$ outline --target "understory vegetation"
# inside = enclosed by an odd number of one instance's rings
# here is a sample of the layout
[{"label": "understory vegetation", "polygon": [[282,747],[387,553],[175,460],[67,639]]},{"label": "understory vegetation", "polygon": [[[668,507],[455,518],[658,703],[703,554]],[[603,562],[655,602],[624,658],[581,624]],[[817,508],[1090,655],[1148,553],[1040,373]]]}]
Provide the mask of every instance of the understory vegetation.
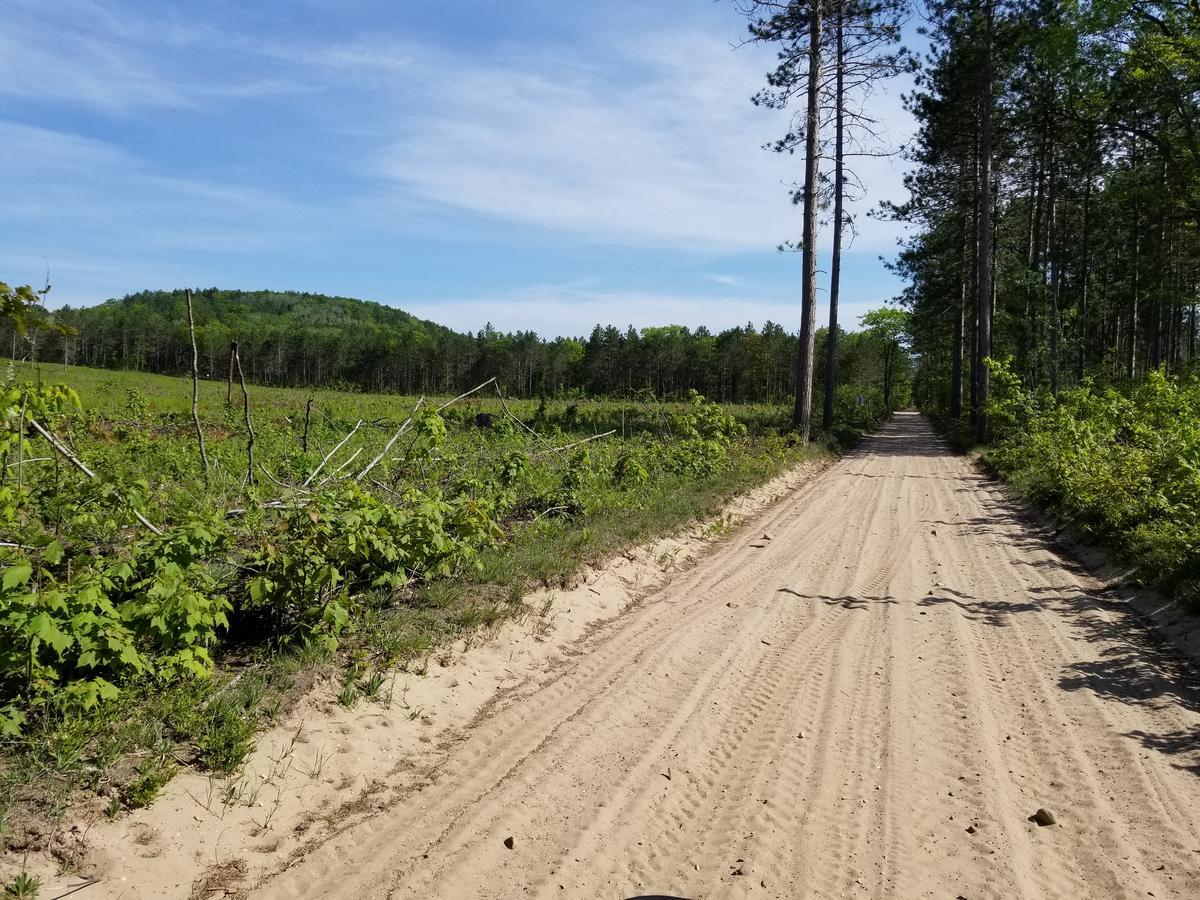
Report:
[{"label": "understory vegetation", "polygon": [[840,388],[838,428],[825,445],[803,445],[785,433],[786,408],[765,404],[722,407],[693,392],[666,403],[648,392],[629,400],[511,400],[493,378],[462,397],[434,399],[323,390],[306,391],[199,380],[194,407],[190,378],[13,362],[0,384],[0,841],[10,849],[40,846],[82,795],[112,816],[147,803],[181,766],[233,773],[254,747],[256,727],[279,718],[318,674],[340,678],[343,705],[387,698],[397,670],[422,671],[450,640],[514,618],[536,620],[548,612],[524,602],[531,588],[569,585],[581,565],[716,512],[731,496],[876,425],[887,413],[879,387]]},{"label": "understory vegetation", "polygon": [[1010,366],[992,363],[993,391],[990,407],[994,439],[985,457],[1021,494],[1071,523],[1080,533],[1107,543],[1148,582],[1156,584],[1195,604],[1200,602],[1200,424],[1200,379],[1193,375],[1175,379],[1158,370],[1124,387],[1103,386],[1087,381],[1054,397],[1047,392],[1028,392]]}]

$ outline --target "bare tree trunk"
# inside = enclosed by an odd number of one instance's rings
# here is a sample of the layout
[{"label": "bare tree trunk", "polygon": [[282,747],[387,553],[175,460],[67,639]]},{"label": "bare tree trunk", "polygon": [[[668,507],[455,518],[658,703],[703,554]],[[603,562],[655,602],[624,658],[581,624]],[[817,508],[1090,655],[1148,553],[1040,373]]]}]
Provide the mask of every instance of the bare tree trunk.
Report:
[{"label": "bare tree trunk", "polygon": [[970,382],[970,422],[973,433],[978,427],[979,393],[978,387],[980,368],[978,364],[979,354],[978,302],[979,262],[980,204],[978,200],[980,169],[980,130],[976,128],[972,166],[974,202],[971,203],[972,252],[971,271],[971,282],[974,301],[970,319],[971,323]]},{"label": "bare tree trunk", "polygon": [[235,365],[235,360],[237,353],[237,342],[231,342],[227,375],[227,387],[226,406],[232,406],[232,398],[233,380]]},{"label": "bare tree trunk", "polygon": [[1135,377],[1137,366],[1137,323],[1139,312],[1139,288],[1140,248],[1141,237],[1138,225],[1140,214],[1138,204],[1134,203],[1134,222],[1133,226],[1131,292],[1129,307],[1129,324],[1127,341],[1126,366],[1126,376],[1131,379]]},{"label": "bare tree trunk", "polygon": [[1050,272],[1051,327],[1050,372],[1051,392],[1053,397],[1057,398],[1059,391],[1059,365],[1061,321],[1060,316],[1061,287],[1062,283],[1060,242],[1062,226],[1059,216],[1057,182],[1058,177],[1057,160],[1053,141],[1050,147],[1050,155],[1048,199],[1048,244],[1047,259]]},{"label": "bare tree trunk", "polygon": [[845,97],[844,74],[844,8],[839,4],[836,22],[835,168],[834,183],[833,242],[830,281],[829,325],[826,352],[826,364],[822,429],[827,432],[832,430],[837,369],[838,313],[843,226],[844,166],[844,109]]},{"label": "bare tree trunk", "polygon": [[1092,176],[1089,169],[1085,178],[1082,220],[1080,289],[1079,312],[1079,342],[1076,366],[1076,382],[1083,382],[1087,360],[1087,343],[1088,331],[1087,327],[1089,290],[1090,281],[1091,233],[1090,228],[1091,224],[1090,209]]},{"label": "bare tree trunk", "polygon": [[993,3],[989,0],[985,6],[985,56],[981,103],[981,126],[979,204],[979,229],[977,275],[977,346],[975,363],[978,372],[977,407],[975,437],[981,443],[987,440],[989,432],[987,406],[989,398],[989,375],[984,361],[988,354],[991,344],[991,271],[990,267],[991,215],[992,95],[993,66],[992,59],[993,25]]},{"label": "bare tree trunk", "polygon": [[[954,330],[951,365],[951,383],[949,409],[952,420],[957,421],[962,417],[963,383],[963,371],[965,324],[969,293],[972,240],[973,233],[968,216],[963,216],[960,261],[960,295]],[[965,162],[960,165],[960,190],[964,189],[966,182],[966,167]]]},{"label": "bare tree trunk", "polygon": [[204,471],[204,479],[206,487],[210,485],[209,462],[207,455],[203,431],[198,411],[199,392],[198,351],[196,340],[193,309],[192,294],[190,289],[185,289],[185,295],[188,318],[188,325],[192,348],[192,362],[191,366],[192,386],[192,398],[191,411]]},{"label": "bare tree trunk", "polygon": [[797,361],[797,390],[793,422],[805,442],[809,441],[811,430],[811,410],[814,364],[816,297],[817,184],[819,173],[819,152],[822,9],[820,0],[812,0],[809,16],[809,40],[805,156],[805,182],[803,188],[803,274],[801,324]]},{"label": "bare tree trunk", "polygon": [[238,344],[235,340],[232,345],[232,354],[239,380],[243,397],[244,422],[247,434],[247,467],[246,484],[251,485],[254,481],[254,450],[255,436],[250,415],[250,401],[238,350]]}]

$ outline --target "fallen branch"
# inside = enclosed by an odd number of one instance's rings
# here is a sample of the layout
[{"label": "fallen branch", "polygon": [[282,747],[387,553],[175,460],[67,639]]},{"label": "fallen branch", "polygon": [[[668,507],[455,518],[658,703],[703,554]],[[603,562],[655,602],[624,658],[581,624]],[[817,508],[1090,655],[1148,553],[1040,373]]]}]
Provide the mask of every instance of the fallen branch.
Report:
[{"label": "fallen branch", "polygon": [[260,461],[259,467],[263,473],[268,479],[277,485],[285,489],[305,493],[311,493],[300,486],[290,485],[281,481],[272,475],[268,469]]},{"label": "fallen branch", "polygon": [[359,419],[353,429],[325,456],[321,462],[302,484],[302,486],[307,486],[323,469],[328,462],[347,441],[363,426],[365,420]]},{"label": "fallen branch", "polygon": [[543,444],[548,446],[549,442],[541,435],[525,423],[510,410],[498,383],[495,386],[503,411],[510,419],[518,424],[523,429]]},{"label": "fallen branch", "polygon": [[[411,415],[405,420],[376,457],[361,471],[355,477],[354,481],[360,481],[377,465],[390,450],[395,443],[410,427],[414,417],[425,400],[424,394],[419,399]],[[496,383],[497,379],[495,376],[437,407],[436,412],[440,413],[448,407],[490,385]]]},{"label": "fallen branch", "polygon": [[[306,504],[280,499],[264,502],[257,507],[261,509],[294,509],[303,507]],[[242,516],[247,512],[246,508],[235,508],[227,510],[225,514],[227,518],[232,518]]]},{"label": "fallen branch", "polygon": [[329,481],[337,478],[340,473],[350,466],[350,465],[361,453],[364,448],[360,447],[345,461],[341,464],[330,474],[326,480]]},{"label": "fallen branch", "polygon": [[403,499],[401,495],[392,488],[371,477],[370,481],[373,485],[399,499]]},{"label": "fallen branch", "polygon": [[464,393],[443,404],[436,409],[440,412],[455,403],[497,381],[497,379],[494,375],[493,377]]},{"label": "fallen branch", "polygon": [[550,448],[542,453],[532,455],[531,458],[537,458],[548,453],[559,453],[576,447],[611,435],[615,433],[617,429],[613,429],[609,431],[601,434],[596,434],[587,438],[563,446]]},{"label": "fallen branch", "polygon": [[[29,419],[30,426],[49,442],[53,448],[90,479],[97,480],[97,475],[72,453],[57,437],[47,430],[36,420]],[[132,510],[134,516],[141,524],[156,535],[164,533],[146,518],[142,513],[136,510]]]},{"label": "fallen branch", "polygon": [[402,434],[406,432],[411,425],[414,417],[424,403],[425,398],[422,394],[412,412],[388,441],[378,455],[362,470],[355,476],[354,481],[360,481],[382,460]]},{"label": "fallen branch", "polygon": [[570,508],[564,504],[559,506],[551,507],[539,513],[529,520],[530,525],[531,524],[538,521],[543,517],[551,514],[551,513],[563,511]]},{"label": "fallen branch", "polygon": [[21,467],[23,465],[29,465],[38,462],[47,461],[51,461],[54,457],[39,457],[20,460],[6,464],[5,468]]}]

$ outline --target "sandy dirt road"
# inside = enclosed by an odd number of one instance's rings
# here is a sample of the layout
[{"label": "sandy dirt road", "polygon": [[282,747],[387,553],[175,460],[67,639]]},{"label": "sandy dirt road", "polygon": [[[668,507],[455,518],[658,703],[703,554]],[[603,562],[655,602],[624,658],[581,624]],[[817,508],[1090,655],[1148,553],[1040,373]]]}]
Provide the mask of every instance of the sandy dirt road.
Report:
[{"label": "sandy dirt road", "polygon": [[[1115,597],[1049,547],[966,461],[948,453],[922,418],[901,414],[859,450],[737,533],[634,610],[587,637],[569,666],[513,693],[477,721],[432,772],[417,772],[398,801],[304,856],[257,888],[262,897],[628,897],[650,893],[686,897],[1200,897],[1200,705],[1189,673]],[[1041,827],[1027,819],[1041,806],[1055,813],[1059,824]]]}]

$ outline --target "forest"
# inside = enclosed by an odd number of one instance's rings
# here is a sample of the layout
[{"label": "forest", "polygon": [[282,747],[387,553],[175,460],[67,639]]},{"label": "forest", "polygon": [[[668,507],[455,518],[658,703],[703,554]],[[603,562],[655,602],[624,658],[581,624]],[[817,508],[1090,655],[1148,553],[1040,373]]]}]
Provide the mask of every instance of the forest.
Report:
[{"label": "forest", "polygon": [[894,265],[908,282],[899,301],[911,311],[912,347],[918,361],[916,395],[923,406],[955,422],[965,416],[978,439],[988,437],[989,358],[1009,365],[1027,391],[1054,395],[1087,382],[1121,384],[1160,369],[1172,374],[1188,370],[1195,359],[1200,253],[1200,13],[1194,3],[936,3],[927,29],[934,49],[909,104],[919,122],[908,185],[912,199],[884,211],[915,227]]},{"label": "forest", "polygon": [[[378,392],[455,394],[490,377],[500,376],[511,394],[522,397],[561,396],[624,397],[647,391],[661,397],[681,397],[691,388],[721,402],[781,402],[795,396],[797,336],[776,323],[750,324],[716,333],[674,324],[639,329],[596,325],[588,337],[540,337],[533,331],[502,333],[487,325],[475,334],[461,334],[379,303],[293,292],[212,290],[193,292],[196,338],[202,377],[221,380],[228,375],[230,342],[236,339],[246,378],[262,385],[332,387]],[[88,307],[55,309],[46,320],[63,328],[30,328],[20,335],[10,323],[0,324],[0,348],[16,359],[180,375],[190,370],[192,349],[183,290],[148,291]],[[900,346],[904,328],[894,309],[872,311],[861,330],[841,336],[836,381],[881,392],[906,402],[910,373]],[[823,353],[827,329],[819,335]]]},{"label": "forest", "polygon": [[1018,490],[1086,535],[1105,541],[1149,581],[1194,600],[1200,597],[1200,481],[1197,477],[1200,370],[1196,364],[1200,263],[1200,6],[1187,2],[933,4],[926,28],[933,49],[908,103],[920,126],[910,152],[914,166],[907,178],[911,199],[881,211],[913,226],[893,266],[907,281],[899,303],[908,310],[916,402],[960,441],[987,446],[986,459]]}]

